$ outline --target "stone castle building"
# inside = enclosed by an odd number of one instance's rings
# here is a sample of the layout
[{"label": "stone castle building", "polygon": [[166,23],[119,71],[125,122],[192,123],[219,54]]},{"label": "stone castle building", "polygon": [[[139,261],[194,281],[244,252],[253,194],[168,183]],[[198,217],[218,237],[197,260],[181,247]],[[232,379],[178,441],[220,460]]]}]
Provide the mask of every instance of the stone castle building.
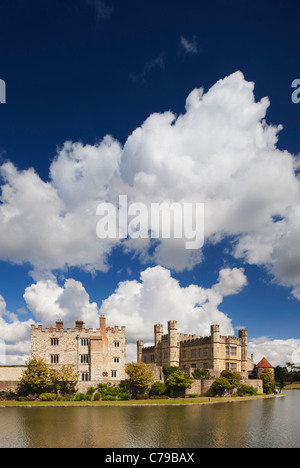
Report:
[{"label": "stone castle building", "polygon": [[92,386],[92,382],[101,383],[111,382],[116,383],[125,380],[126,336],[126,328],[115,326],[114,328],[106,327],[106,316],[100,315],[100,328],[95,330],[84,328],[84,323],[76,320],[75,329],[64,329],[63,321],[57,321],[55,327],[51,326],[45,329],[40,325],[38,326],[32,325],[31,330],[31,354],[36,357],[44,359],[46,363],[54,368],[57,368],[63,365],[70,365],[79,372],[79,382],[88,382],[88,386]]},{"label": "stone castle building", "polygon": [[144,341],[137,341],[137,358],[138,362],[142,362],[160,367],[165,366],[180,366],[187,372],[194,368],[207,369],[219,372],[226,370],[240,372],[247,376],[254,370],[253,356],[248,358],[248,330],[239,330],[239,337],[231,336],[222,336],[220,333],[220,325],[211,325],[211,335],[206,337],[178,333],[177,325],[177,321],[168,321],[168,333],[164,335],[163,325],[158,324],[154,326],[154,346],[144,347]]}]

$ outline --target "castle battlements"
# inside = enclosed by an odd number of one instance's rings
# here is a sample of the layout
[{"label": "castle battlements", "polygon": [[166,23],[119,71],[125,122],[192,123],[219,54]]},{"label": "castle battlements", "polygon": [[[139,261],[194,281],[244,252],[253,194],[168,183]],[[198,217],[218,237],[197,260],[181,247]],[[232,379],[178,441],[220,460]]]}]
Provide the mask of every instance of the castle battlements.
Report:
[{"label": "castle battlements", "polygon": [[187,370],[193,368],[206,368],[221,371],[226,369],[241,372],[251,372],[253,369],[253,361],[247,357],[248,341],[248,334],[247,330],[239,330],[239,337],[233,336],[225,336],[220,334],[220,325],[211,325],[211,335],[204,337],[193,334],[178,333],[177,326],[177,322],[173,320],[168,322],[168,333],[164,335],[163,324],[156,324],[154,327],[154,346],[144,347],[144,341],[138,341],[138,362],[143,362],[160,366],[180,366]]}]

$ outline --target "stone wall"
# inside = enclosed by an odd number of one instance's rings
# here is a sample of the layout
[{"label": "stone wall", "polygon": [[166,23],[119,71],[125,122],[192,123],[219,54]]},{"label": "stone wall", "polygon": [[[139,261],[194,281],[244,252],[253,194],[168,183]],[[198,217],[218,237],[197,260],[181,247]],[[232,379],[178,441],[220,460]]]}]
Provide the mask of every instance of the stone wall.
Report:
[{"label": "stone wall", "polygon": [[[187,389],[186,392],[186,396],[194,394],[201,396],[212,396],[214,395],[212,390],[211,387],[214,381],[213,379],[209,379],[207,380],[195,380],[192,384],[191,389]],[[263,393],[263,384],[262,380],[256,379],[243,379],[242,384],[245,385],[251,386],[257,389],[259,393]]]},{"label": "stone wall", "polygon": [[11,392],[9,391],[15,392],[17,388],[19,381],[21,377],[22,373],[26,368],[25,366],[0,366],[0,391]]}]

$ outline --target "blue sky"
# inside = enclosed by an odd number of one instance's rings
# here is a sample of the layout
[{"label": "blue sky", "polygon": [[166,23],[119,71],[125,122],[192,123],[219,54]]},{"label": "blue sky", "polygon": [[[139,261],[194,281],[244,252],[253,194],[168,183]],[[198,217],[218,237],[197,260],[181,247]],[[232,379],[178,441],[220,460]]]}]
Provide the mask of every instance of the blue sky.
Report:
[{"label": "blue sky", "polygon": [[[183,331],[205,334],[210,323],[219,321],[225,333],[236,332],[238,327],[248,327],[253,350],[258,359],[262,354],[277,363],[290,359],[300,330],[299,185],[299,146],[300,106],[291,101],[293,79],[300,78],[297,60],[300,42],[298,22],[300,5],[296,2],[254,0],[241,2],[236,0],[124,2],[119,0],[1,0],[0,5],[0,78],[6,82],[7,102],[0,105],[0,162],[1,166],[0,251],[1,340],[6,343],[6,363],[22,363],[29,352],[30,322],[48,325],[61,316],[69,325],[81,313],[88,325],[94,326],[99,309],[118,325],[128,325],[129,357],[134,356],[134,341],[139,338],[151,341],[153,322],[177,319]],[[142,244],[132,241],[102,246],[96,236],[95,206],[125,191],[136,201],[179,201],[186,197],[205,204],[208,222],[204,248],[190,257],[176,244]]]}]

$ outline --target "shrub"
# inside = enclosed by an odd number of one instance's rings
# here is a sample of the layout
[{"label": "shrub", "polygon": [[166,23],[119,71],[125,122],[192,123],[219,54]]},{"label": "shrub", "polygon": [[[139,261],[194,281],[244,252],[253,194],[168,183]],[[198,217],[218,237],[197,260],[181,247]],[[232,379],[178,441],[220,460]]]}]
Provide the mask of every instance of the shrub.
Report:
[{"label": "shrub", "polygon": [[150,392],[152,396],[161,395],[165,394],[167,389],[165,384],[159,381],[155,381],[157,382],[154,382],[151,388],[151,390]]},{"label": "shrub", "polygon": [[55,401],[56,399],[56,394],[54,393],[44,393],[40,395],[39,398],[40,401]]},{"label": "shrub", "polygon": [[238,390],[238,394],[242,396],[247,395],[252,396],[257,395],[258,391],[256,387],[255,389],[253,386],[244,385],[241,385]]},{"label": "shrub", "polygon": [[0,401],[16,400],[18,399],[18,395],[16,393],[12,392],[8,391],[10,392],[1,391],[0,394]]},{"label": "shrub", "polygon": [[106,395],[102,397],[102,401],[117,401],[117,397],[115,396],[110,395]]},{"label": "shrub", "polygon": [[92,398],[91,395],[88,394],[78,393],[75,396],[75,401],[91,401]]},{"label": "shrub", "polygon": [[18,401],[22,402],[27,401],[27,397],[21,396],[19,398],[18,396]]},{"label": "shrub", "polygon": [[135,399],[138,400],[147,400],[149,398],[148,394],[139,394],[137,395],[136,395]]},{"label": "shrub", "polygon": [[106,384],[98,384],[97,389],[101,396],[119,396],[120,394],[125,392],[124,387],[121,385],[112,386],[111,382]]},{"label": "shrub", "polygon": [[97,392],[94,394],[94,401],[99,401],[101,398],[101,393]]},{"label": "shrub", "polygon": [[71,395],[66,395],[64,396],[59,397],[58,396],[57,401],[74,401],[74,397]]},{"label": "shrub", "polygon": [[122,393],[119,395],[119,399],[122,400],[130,400],[131,398],[131,394],[127,393]]}]

